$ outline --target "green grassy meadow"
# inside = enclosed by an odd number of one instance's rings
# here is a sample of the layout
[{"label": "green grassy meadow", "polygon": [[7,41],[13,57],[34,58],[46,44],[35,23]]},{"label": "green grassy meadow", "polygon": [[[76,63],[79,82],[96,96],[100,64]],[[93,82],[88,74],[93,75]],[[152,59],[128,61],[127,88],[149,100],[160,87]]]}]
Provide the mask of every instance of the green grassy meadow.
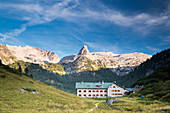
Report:
[{"label": "green grassy meadow", "polygon": [[[164,113],[169,113],[170,111],[170,103],[166,102],[159,101],[155,100],[151,100],[144,98],[146,99],[141,99],[140,97],[136,97],[132,98],[128,97],[120,97],[116,99],[121,100],[118,102],[114,102],[110,105],[105,104],[105,103],[101,101],[103,100],[99,100],[102,102],[100,103],[98,108],[93,110],[94,113],[130,113],[134,112],[151,113],[161,113],[159,112],[164,111]],[[111,99],[115,99],[117,98],[113,98]],[[104,101],[106,100],[105,98]]]},{"label": "green grassy meadow", "polygon": [[[0,69],[0,113],[22,113],[41,112],[45,112],[43,113],[52,112],[58,113],[63,112],[67,113],[70,112],[77,113],[81,112],[85,112],[92,108],[96,101],[91,99],[83,99],[71,94],[63,92],[43,83],[37,81],[24,75],[18,75],[8,72],[4,69]],[[39,91],[40,95],[36,94],[31,94],[33,93],[27,92],[23,93],[18,91],[22,89],[27,89],[35,91]],[[5,79],[4,77],[5,74]]]},{"label": "green grassy meadow", "polygon": [[[54,88],[50,86],[35,80],[31,78],[24,75],[20,75],[9,72],[5,69],[1,67],[0,68],[0,113],[54,113],[86,113],[91,109],[95,107],[95,103],[100,103],[98,108],[96,108],[92,111],[89,113],[119,113],[144,112],[148,113],[153,112],[159,112],[160,110],[164,110],[169,113],[170,109],[170,104],[167,102],[163,102],[154,100],[142,99],[136,97],[129,99],[131,97],[125,97],[117,98],[120,102],[115,102],[111,105],[108,105],[104,103],[106,99],[87,99],[78,97],[72,94],[67,93]],[[39,93],[37,94],[32,94],[31,91],[36,91]],[[23,89],[28,92],[20,92],[21,89]],[[111,98],[114,99],[116,98]]]}]

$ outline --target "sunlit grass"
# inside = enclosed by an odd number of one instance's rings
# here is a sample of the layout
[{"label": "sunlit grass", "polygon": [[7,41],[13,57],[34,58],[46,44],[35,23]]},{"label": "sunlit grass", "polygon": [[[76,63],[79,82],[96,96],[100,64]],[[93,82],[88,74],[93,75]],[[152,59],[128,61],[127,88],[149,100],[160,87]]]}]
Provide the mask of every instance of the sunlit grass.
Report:
[{"label": "sunlit grass", "polygon": [[[5,78],[0,78],[0,112],[13,112],[11,113],[18,112],[26,113],[29,112],[74,112],[78,112],[87,111],[93,107],[95,103],[95,100],[81,98],[77,97],[74,95],[66,93],[62,91],[56,89],[43,83],[42,83],[30,78],[23,75],[18,75],[11,73],[10,73],[3,69],[0,69],[0,76],[5,74]],[[41,95],[29,93],[31,92],[28,92],[33,90],[34,92],[35,90],[39,92],[40,94]],[[29,91],[24,93],[18,91],[22,89],[26,89]]]},{"label": "sunlit grass", "polygon": [[[143,99],[135,97],[131,98],[127,97],[121,97],[117,98],[120,102],[113,102],[113,104],[112,105],[108,105],[104,103],[107,99],[116,99],[114,98],[105,98],[87,99],[78,97],[74,95],[63,92],[45,84],[23,75],[18,75],[8,72],[4,69],[0,69],[0,113],[33,113],[39,112],[42,113],[49,113],[47,112],[56,113],[85,113],[89,111],[91,109],[95,107],[95,103],[100,103],[98,108],[97,109],[95,108],[91,113],[122,113],[140,112],[147,113],[158,112],[161,110],[168,112],[170,111],[170,103],[166,102],[163,102],[155,100]],[[32,91],[38,91],[41,95],[29,93]],[[22,89],[25,89],[29,92],[23,93],[18,91]],[[2,78],[1,75],[5,75],[5,78]]]},{"label": "sunlit grass", "polygon": [[[121,101],[117,102],[113,102],[112,105],[106,105],[104,102],[99,105],[99,108],[94,110],[93,112],[104,113],[119,113],[126,112],[124,113],[139,112],[147,113],[154,112],[160,112],[158,111],[162,110],[166,112],[170,112],[170,103],[166,102],[163,102],[155,100],[142,99],[139,97],[130,98],[130,99],[127,97],[123,97],[121,98],[117,98],[117,99]],[[111,98],[114,99],[115,99],[115,98]]]}]

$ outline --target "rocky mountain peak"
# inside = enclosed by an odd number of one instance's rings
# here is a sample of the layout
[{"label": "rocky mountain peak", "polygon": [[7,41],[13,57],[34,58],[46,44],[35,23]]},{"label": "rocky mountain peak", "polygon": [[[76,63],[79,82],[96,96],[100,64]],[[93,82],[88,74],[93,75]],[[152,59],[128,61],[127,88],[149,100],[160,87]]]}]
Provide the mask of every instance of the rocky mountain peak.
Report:
[{"label": "rocky mountain peak", "polygon": [[[34,63],[39,64],[53,63],[57,63],[59,62],[59,58],[58,58],[57,54],[51,51],[45,50],[43,50],[39,48],[28,46],[23,47],[19,46],[4,45],[0,44],[0,59],[2,59],[3,63],[6,64],[13,63],[15,58],[15,60],[21,60],[22,60],[22,61]],[[6,59],[9,59],[7,62]]]},{"label": "rocky mountain peak", "polygon": [[79,52],[78,55],[88,55],[89,53],[89,51],[86,45],[84,45]]}]

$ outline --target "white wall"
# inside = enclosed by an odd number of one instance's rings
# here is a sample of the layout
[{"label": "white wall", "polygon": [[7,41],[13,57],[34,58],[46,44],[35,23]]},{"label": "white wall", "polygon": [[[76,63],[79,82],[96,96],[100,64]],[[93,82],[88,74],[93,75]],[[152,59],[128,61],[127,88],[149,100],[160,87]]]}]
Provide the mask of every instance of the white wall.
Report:
[{"label": "white wall", "polygon": [[[123,89],[123,88],[120,87],[115,84],[112,84],[109,88],[105,89],[81,89],[77,89],[77,96],[87,98],[101,98],[110,97],[114,97],[123,96],[125,92],[129,92],[128,91]],[[113,90],[118,90],[115,92],[111,91]],[[120,95],[115,95],[117,94],[122,94]],[[98,93],[99,96],[96,96]],[[100,96],[102,93],[103,96]],[[95,90],[95,92],[93,92],[93,90]],[[115,86],[115,88],[112,87]],[[81,92],[78,91],[81,90]],[[86,92],[83,91],[86,90]],[[88,91],[91,90],[91,92]],[[98,90],[99,92],[96,92]],[[100,92],[102,90],[103,92]],[[117,91],[120,90],[120,92]],[[83,95],[86,94],[86,96]],[[90,93],[91,96],[89,96]],[[103,91],[108,91],[106,92]],[[103,95],[108,95],[106,96]],[[95,96],[93,96],[94,94]],[[82,96],[79,96],[80,95]]]},{"label": "white wall", "polygon": [[[118,97],[118,96],[123,96],[125,92],[128,91],[123,89],[124,89],[118,86],[116,84],[113,84],[108,88],[108,97]],[[113,89],[114,91],[117,90],[116,92],[114,92],[112,91]],[[120,92],[117,91],[120,90]],[[118,94],[121,94],[121,95],[118,95]],[[115,87],[115,88],[114,88]],[[116,94],[117,94],[117,95]]]},{"label": "white wall", "polygon": [[[79,96],[80,97],[79,95],[81,94],[81,98],[82,97],[87,98],[102,98],[107,96],[104,96],[104,95],[107,95],[107,94],[108,93],[103,91],[107,91],[107,89],[78,89],[77,89],[77,96]],[[103,95],[102,97],[99,95]],[[78,91],[81,90],[81,92]],[[86,92],[83,91],[86,90]],[[88,91],[91,90],[91,92]],[[96,92],[98,90],[99,92]],[[100,92],[102,90],[103,92]],[[86,96],[83,95],[86,94]],[[90,93],[91,96],[89,96]],[[92,91],[94,90],[95,92]],[[98,93],[98,97],[97,95]],[[94,95],[96,96],[93,96]]]}]

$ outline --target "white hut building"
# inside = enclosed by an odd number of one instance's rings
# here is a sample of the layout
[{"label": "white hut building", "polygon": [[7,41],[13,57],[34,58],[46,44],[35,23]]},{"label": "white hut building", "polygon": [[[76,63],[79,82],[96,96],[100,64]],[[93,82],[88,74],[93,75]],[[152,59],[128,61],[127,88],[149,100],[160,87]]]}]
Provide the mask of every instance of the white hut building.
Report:
[{"label": "white hut building", "polygon": [[113,97],[123,96],[128,94],[129,92],[130,91],[117,85],[116,82],[76,82],[77,96],[87,98],[98,98]]}]

